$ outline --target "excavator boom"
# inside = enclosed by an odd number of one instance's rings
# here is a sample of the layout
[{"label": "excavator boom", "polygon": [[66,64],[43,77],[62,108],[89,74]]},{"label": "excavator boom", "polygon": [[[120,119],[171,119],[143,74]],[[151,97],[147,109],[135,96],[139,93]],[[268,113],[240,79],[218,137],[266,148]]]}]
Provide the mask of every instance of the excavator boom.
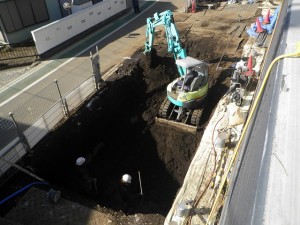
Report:
[{"label": "excavator boom", "polygon": [[[147,18],[146,40],[145,45],[145,53],[150,52],[151,52],[154,40],[155,31],[155,27],[162,25],[165,27],[166,36],[168,45],[168,52],[169,52],[173,53],[175,60],[179,59],[183,59],[187,57],[186,51],[185,49],[181,47],[181,44],[178,32],[177,31],[174,21],[173,15],[171,11],[167,10],[161,13],[156,13],[155,12],[154,17],[151,17]],[[184,67],[178,66],[177,65],[180,76],[181,76],[185,75],[186,71]]]},{"label": "excavator boom", "polygon": [[167,96],[160,107],[156,121],[163,125],[170,125],[176,128],[194,133],[195,133],[200,122],[203,104],[205,101],[208,91],[208,65],[202,61],[186,55],[186,49],[182,48],[179,36],[174,21],[173,14],[169,9],[161,13],[155,13],[153,17],[147,18],[147,24],[145,48],[144,54],[151,53],[153,46],[155,35],[155,28],[160,25],[164,25],[168,47],[168,52],[172,53],[180,76],[167,86]]}]

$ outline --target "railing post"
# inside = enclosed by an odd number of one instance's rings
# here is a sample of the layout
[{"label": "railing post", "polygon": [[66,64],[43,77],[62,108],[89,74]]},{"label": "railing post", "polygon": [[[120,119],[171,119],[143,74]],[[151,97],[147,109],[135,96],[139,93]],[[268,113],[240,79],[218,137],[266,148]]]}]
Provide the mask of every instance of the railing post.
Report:
[{"label": "railing post", "polygon": [[100,86],[102,82],[103,81],[101,77],[100,66],[100,58],[98,48],[98,46],[96,46],[96,52],[93,56],[92,52],[90,52],[90,56],[92,68],[94,79],[96,89],[99,90]]},{"label": "railing post", "polygon": [[17,122],[15,120],[12,112],[9,112],[9,115],[13,123],[16,128],[18,135],[25,150],[27,152],[31,154],[33,153],[31,149],[27,139],[23,133],[19,128]]},{"label": "railing post", "polygon": [[64,115],[67,117],[69,114],[69,112],[66,100],[67,99],[63,98],[63,97],[60,90],[57,79],[54,80],[56,81],[54,81],[57,87],[58,92],[60,97],[60,101],[63,109]]}]

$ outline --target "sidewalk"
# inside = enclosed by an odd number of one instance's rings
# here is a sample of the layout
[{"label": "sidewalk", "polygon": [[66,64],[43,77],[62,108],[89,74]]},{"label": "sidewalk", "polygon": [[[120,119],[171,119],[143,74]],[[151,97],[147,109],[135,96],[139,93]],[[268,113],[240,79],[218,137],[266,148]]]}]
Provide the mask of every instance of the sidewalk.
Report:
[{"label": "sidewalk", "polygon": [[[55,79],[58,79],[67,73],[78,73],[82,76],[90,77],[92,74],[89,56],[90,51],[95,52],[95,46],[98,46],[100,54],[100,67],[103,74],[116,65],[120,64],[124,58],[130,57],[138,48],[143,47],[145,40],[145,32],[146,18],[153,15],[156,12],[167,10],[177,11],[184,7],[184,2],[177,0],[175,1],[140,1],[140,7],[142,12],[138,15],[134,14],[132,8],[128,13],[112,22],[106,26],[94,32],[90,35],[57,54],[50,59],[41,63],[36,67],[31,69],[23,75],[19,77],[14,74],[13,81],[0,86],[0,106],[2,113],[7,113],[14,110],[13,104],[9,103],[12,97],[29,90],[31,96],[38,92]],[[19,106],[20,102],[16,96],[13,101]],[[29,98],[26,95],[22,94],[22,102]],[[6,109],[2,109],[4,105]]]}]

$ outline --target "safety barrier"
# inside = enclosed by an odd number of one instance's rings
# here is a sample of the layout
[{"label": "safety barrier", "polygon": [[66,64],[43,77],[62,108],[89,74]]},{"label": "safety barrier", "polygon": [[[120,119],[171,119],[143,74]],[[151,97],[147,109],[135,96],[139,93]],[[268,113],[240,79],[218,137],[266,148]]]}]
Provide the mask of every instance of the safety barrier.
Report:
[{"label": "safety barrier", "polygon": [[94,5],[88,8],[76,13],[59,20],[53,22],[47,25],[32,31],[32,35],[35,42],[38,53],[40,54],[44,53],[53,48],[59,45],[73,37],[104,21],[122,11],[126,9],[126,0],[105,0]]}]

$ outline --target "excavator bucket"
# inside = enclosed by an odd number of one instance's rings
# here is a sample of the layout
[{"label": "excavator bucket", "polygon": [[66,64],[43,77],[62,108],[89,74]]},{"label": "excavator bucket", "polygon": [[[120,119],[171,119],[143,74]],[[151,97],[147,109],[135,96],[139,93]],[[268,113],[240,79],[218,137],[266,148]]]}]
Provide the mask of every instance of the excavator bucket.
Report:
[{"label": "excavator bucket", "polygon": [[154,67],[156,63],[158,63],[155,49],[153,48],[155,35],[155,27],[161,25],[165,27],[168,48],[168,52],[172,52],[176,60],[176,64],[180,77],[170,83],[167,87],[167,96],[171,99],[173,103],[167,98],[165,99],[160,108],[156,121],[159,125],[169,126],[192,133],[196,133],[198,127],[202,112],[199,105],[206,96],[208,91],[208,65],[202,61],[192,57],[187,56],[186,49],[182,47],[179,34],[176,28],[172,12],[169,9],[161,13],[155,13],[153,17],[147,18],[147,24],[145,48],[146,61],[149,68]]},{"label": "excavator bucket", "polygon": [[174,121],[156,117],[155,120],[156,124],[160,125],[161,126],[168,127],[172,127],[177,130],[178,130],[195,134],[196,133],[198,128],[195,126],[186,124],[179,122]]},{"label": "excavator bucket", "polygon": [[178,119],[178,107],[174,105],[170,102],[168,98],[165,98],[160,107],[158,115],[155,120],[158,125],[167,126],[171,126],[176,129],[179,130],[196,134],[199,125],[203,109],[188,110],[183,114],[183,113],[180,115],[185,115],[182,118]]}]

